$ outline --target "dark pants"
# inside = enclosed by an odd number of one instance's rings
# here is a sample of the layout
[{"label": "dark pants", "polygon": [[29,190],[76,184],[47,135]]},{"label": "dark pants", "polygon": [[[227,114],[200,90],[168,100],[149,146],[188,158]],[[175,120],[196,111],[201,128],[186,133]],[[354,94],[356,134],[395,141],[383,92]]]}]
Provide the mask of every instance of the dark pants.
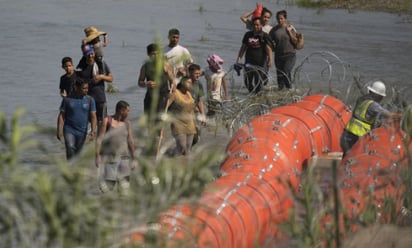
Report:
[{"label": "dark pants", "polygon": [[163,113],[165,110],[167,104],[168,96],[168,92],[164,93],[160,93],[156,102],[153,96],[148,93],[146,93],[144,100],[144,112],[148,117],[149,121],[153,122],[153,121],[157,122],[158,118],[157,119],[157,115]]},{"label": "dark pants", "polygon": [[162,132],[163,124],[161,120],[160,115],[165,112],[166,107],[168,98],[168,93],[160,94],[158,99],[155,99],[155,96],[153,96],[147,92],[144,99],[144,112],[147,117],[148,122],[147,125],[147,129],[149,133],[149,137],[151,137],[151,139],[146,140],[147,142],[145,154],[150,155],[154,155],[156,152],[157,146]]},{"label": "dark pants", "polygon": [[248,90],[251,94],[252,92],[256,93],[260,92],[260,91],[262,87],[262,83],[267,80],[267,76],[265,75],[264,71],[249,67],[245,67],[244,76],[244,81],[245,85],[248,89]]},{"label": "dark pants", "polygon": [[351,133],[346,130],[345,129],[340,139],[340,145],[343,151],[343,156],[345,156],[349,151],[354,144],[358,141],[359,137]]},{"label": "dark pants", "polygon": [[107,103],[105,102],[96,102],[96,113],[97,121],[99,122],[103,121],[106,116],[107,118]]},{"label": "dark pants", "polygon": [[211,100],[208,100],[208,111],[206,115],[211,117],[215,115],[217,111],[218,112],[222,107],[222,103],[219,101],[213,99],[209,99]]},{"label": "dark pants", "polygon": [[102,56],[96,56],[95,59],[97,66],[98,64],[99,74],[107,75],[106,74],[106,70],[104,69],[106,69],[104,65],[103,58]]},{"label": "dark pants", "polygon": [[65,144],[66,150],[66,156],[67,160],[70,160],[75,155],[79,153],[80,153],[81,149],[82,149],[86,139],[86,135],[78,136],[74,135],[70,133],[64,133]]},{"label": "dark pants", "polygon": [[275,64],[277,71],[277,81],[279,90],[283,89],[284,87],[289,88],[291,88],[292,84],[291,85],[292,79],[291,74],[292,70],[295,65],[296,61],[296,54],[294,53],[287,53],[289,54],[280,55],[276,55],[275,53]]}]

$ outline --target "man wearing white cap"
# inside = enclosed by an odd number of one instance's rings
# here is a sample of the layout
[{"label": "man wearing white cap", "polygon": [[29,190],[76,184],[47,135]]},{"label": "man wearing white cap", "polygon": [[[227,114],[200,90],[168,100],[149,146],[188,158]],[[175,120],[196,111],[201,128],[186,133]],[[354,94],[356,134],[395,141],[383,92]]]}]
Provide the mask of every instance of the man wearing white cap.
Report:
[{"label": "man wearing white cap", "polygon": [[367,87],[369,93],[365,95],[360,97],[356,102],[355,107],[353,111],[352,117],[347,124],[341,137],[340,142],[341,147],[343,151],[344,157],[350,149],[357,141],[361,137],[368,133],[371,129],[376,128],[376,120],[379,118],[400,118],[399,114],[390,112],[384,108],[379,104],[386,95],[386,87],[384,83],[380,81],[375,81],[372,85]]}]

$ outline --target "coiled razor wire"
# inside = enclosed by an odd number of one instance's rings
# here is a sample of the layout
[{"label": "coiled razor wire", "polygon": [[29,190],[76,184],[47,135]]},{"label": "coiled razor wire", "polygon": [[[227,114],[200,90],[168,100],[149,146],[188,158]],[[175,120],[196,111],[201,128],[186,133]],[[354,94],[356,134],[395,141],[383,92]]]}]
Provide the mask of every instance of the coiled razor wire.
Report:
[{"label": "coiled razor wire", "polygon": [[[316,51],[306,56],[297,64],[292,72],[292,77],[290,80],[292,87],[291,89],[278,90],[277,84],[276,69],[268,70],[260,66],[248,65],[248,68],[256,71],[258,75],[264,75],[267,81],[267,85],[263,86],[259,93],[250,93],[246,87],[244,80],[244,64],[240,74],[235,70],[234,65],[231,66],[226,75],[231,97],[230,100],[223,101],[217,115],[216,119],[220,120],[229,130],[230,134],[232,134],[250,120],[255,117],[266,113],[274,107],[286,105],[298,101],[307,95],[319,93],[331,95],[340,99],[347,104],[351,106],[359,96],[367,93],[367,88],[372,82],[363,82],[359,72],[353,66],[339,58],[337,55],[329,51]],[[396,111],[401,112],[407,106],[407,97],[411,92],[410,86],[400,90],[386,85],[391,93],[385,100],[383,105],[392,111]],[[260,78],[260,83],[262,84],[264,79]]]}]

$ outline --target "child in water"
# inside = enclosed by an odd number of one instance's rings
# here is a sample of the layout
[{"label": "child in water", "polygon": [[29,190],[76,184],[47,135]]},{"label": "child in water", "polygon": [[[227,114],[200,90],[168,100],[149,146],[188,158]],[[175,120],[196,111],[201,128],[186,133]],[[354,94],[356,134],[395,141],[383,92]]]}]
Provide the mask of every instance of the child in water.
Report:
[{"label": "child in water", "polygon": [[[99,31],[96,27],[92,26],[91,26],[84,28],[84,32],[86,37],[82,40],[82,44],[88,44],[92,45],[94,50],[96,63],[98,66],[99,70],[99,74],[105,74],[105,68],[103,65],[103,59],[104,55],[103,51],[103,47],[106,47],[108,43],[107,33],[102,31]],[[85,63],[85,58],[83,57],[79,63],[79,64],[84,63]],[[100,36],[103,36],[103,41],[100,40]],[[79,68],[79,66],[76,67]]]},{"label": "child in water", "polygon": [[74,90],[74,85],[76,80],[76,76],[73,64],[72,58],[70,57],[64,57],[63,59],[62,57],[61,65],[65,72],[65,74],[60,77],[60,82],[59,86],[60,92],[60,96],[64,97],[69,96],[71,95]]},{"label": "child in water", "polygon": [[[213,54],[207,58],[208,67],[204,71],[204,75],[206,79],[207,85],[207,95],[208,109],[207,116],[214,116],[217,109],[221,106],[223,99],[227,100],[229,96],[227,85],[225,78],[226,73],[222,66],[224,61],[219,55]],[[222,93],[222,87],[223,85],[223,90],[224,96]]]}]

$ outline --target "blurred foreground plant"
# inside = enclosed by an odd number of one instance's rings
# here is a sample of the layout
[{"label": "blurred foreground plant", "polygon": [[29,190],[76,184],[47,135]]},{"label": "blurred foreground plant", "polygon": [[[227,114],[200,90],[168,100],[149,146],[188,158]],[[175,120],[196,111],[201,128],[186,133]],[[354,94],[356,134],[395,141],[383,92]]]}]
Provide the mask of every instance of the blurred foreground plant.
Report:
[{"label": "blurred foreground plant", "polygon": [[7,121],[6,117],[4,113],[0,112],[0,147],[1,151],[0,156],[0,173],[7,169],[12,169],[16,165],[19,152],[25,149],[27,149],[35,145],[35,140],[23,140],[30,134],[36,130],[36,127],[30,125],[21,127],[19,125],[19,121],[21,117],[24,113],[23,109],[19,108],[12,117],[10,131],[7,125]]},{"label": "blurred foreground plant", "polygon": [[[28,165],[22,162],[19,154],[29,149],[33,156],[45,149],[37,140],[33,139],[39,129],[32,125],[20,126],[19,121],[24,111],[18,109],[13,117],[9,128],[4,114],[0,112],[0,131],[1,147],[0,160],[1,164],[0,197],[0,247],[99,247],[118,246],[130,230],[148,223],[156,221],[158,214],[178,201],[185,199],[194,199],[202,192],[205,184],[213,179],[213,172],[211,167],[217,164],[220,158],[216,152],[200,152],[189,158],[174,158],[157,161],[149,157],[139,157],[140,166],[132,176],[131,185],[131,194],[123,197],[115,192],[103,195],[97,190],[97,170],[94,164],[94,146],[93,142],[86,145],[83,153],[71,161],[67,162],[61,153],[61,157],[50,154],[48,157],[51,162],[46,165]],[[54,135],[47,138],[53,139]]]}]

